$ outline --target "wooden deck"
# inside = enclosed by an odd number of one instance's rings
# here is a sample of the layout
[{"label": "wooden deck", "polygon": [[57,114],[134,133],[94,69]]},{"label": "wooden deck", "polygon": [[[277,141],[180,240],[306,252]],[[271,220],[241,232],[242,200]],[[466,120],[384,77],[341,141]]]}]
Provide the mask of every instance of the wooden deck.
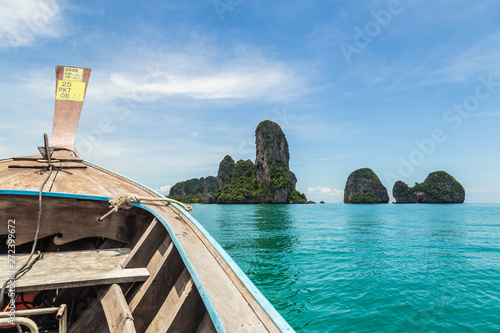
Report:
[{"label": "wooden deck", "polygon": [[[173,206],[162,203],[147,205],[158,213],[175,235],[168,235],[162,223],[138,207],[112,214],[102,222],[96,219],[108,210],[106,202],[85,201],[75,205],[74,199],[44,197],[44,211],[40,237],[56,235],[53,242],[60,245],[85,237],[105,237],[115,241],[133,244],[132,252],[123,262],[123,267],[129,269],[147,267],[151,274],[140,287],[125,295],[130,313],[136,318],[151,310],[150,302],[159,302],[157,312],[150,324],[136,328],[138,332],[163,332],[162,327],[176,327],[176,317],[172,314],[184,311],[197,311],[201,300],[193,297],[191,290],[196,288],[169,237],[175,237],[187,256],[227,332],[280,332],[277,326],[246,288],[236,274],[193,222]],[[1,190],[38,191],[48,172],[40,173],[42,163],[36,161],[42,157],[38,155],[0,161],[0,220],[16,218],[19,224],[17,232],[19,243],[32,241],[32,230],[38,210],[37,197],[2,195]],[[87,162],[60,154],[61,162],[53,164],[57,167],[44,187],[45,192],[112,197],[124,193],[148,197],[159,197],[156,193],[134,182]],[[149,219],[148,225],[143,229],[125,233],[123,224],[131,214]],[[176,267],[176,273],[169,278],[162,274],[162,268],[167,262],[170,267]],[[172,286],[164,296],[159,288],[150,288],[160,283]],[[203,325],[210,327],[208,314],[201,312]],[[101,298],[101,302],[110,302],[105,293],[117,291],[107,288]],[[101,312],[103,318],[110,316],[109,309]],[[159,252],[153,245],[163,244],[163,250]],[[85,319],[82,315],[80,326],[85,328]],[[119,325],[130,325],[122,320]],[[57,214],[59,221],[53,219]],[[81,222],[74,223],[75,218]],[[30,235],[23,238],[22,234]]]}]

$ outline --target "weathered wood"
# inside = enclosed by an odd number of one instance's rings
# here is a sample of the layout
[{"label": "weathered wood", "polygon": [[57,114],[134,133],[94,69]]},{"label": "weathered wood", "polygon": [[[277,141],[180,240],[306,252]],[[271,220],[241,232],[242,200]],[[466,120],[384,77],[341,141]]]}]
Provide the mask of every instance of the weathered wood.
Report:
[{"label": "weathered wood", "polygon": [[202,320],[206,310],[200,297],[193,285],[192,279],[189,279],[176,299],[172,300],[167,299],[166,305],[164,311],[160,314],[166,317],[161,319],[161,326],[150,326],[146,332],[151,333],[184,332],[196,332]]},{"label": "weathered wood", "polygon": [[142,332],[147,328],[177,280],[185,266],[177,250],[172,243],[167,251],[163,256],[161,264],[157,271],[148,278],[134,296],[129,305],[133,315],[136,319],[135,324],[137,331]]},{"label": "weathered wood", "polygon": [[[39,160],[43,158],[40,154],[36,155],[28,156],[17,157],[13,157],[12,160],[15,161],[35,161]],[[62,162],[80,162],[84,161],[80,158],[72,157],[67,156],[69,157],[58,158],[59,161]]]},{"label": "weathered wood", "polygon": [[[50,146],[61,146],[69,150],[74,151],[73,145],[83,105],[83,101],[60,100],[56,99],[52,132],[50,139]],[[85,97],[91,71],[91,68],[83,68],[83,76],[81,82],[85,82],[85,88],[84,95]],[[65,66],[56,66],[56,96],[57,94],[57,81],[63,80]]]},{"label": "weathered wood", "polygon": [[169,321],[169,325],[173,320],[174,316],[170,317],[175,307],[182,295],[187,286],[190,290],[192,287],[192,281],[186,268],[183,271],[177,280],[174,286],[170,291],[167,297],[159,310],[156,314],[153,320],[145,332],[150,333],[165,332],[161,330],[164,325]]},{"label": "weathered wood", "polygon": [[264,331],[275,332],[280,332],[272,320],[244,286],[224,260],[214,255],[215,250],[201,232],[187,219],[181,218],[172,206],[166,207],[155,207],[169,223],[197,273],[226,330],[230,332],[241,330],[248,332],[260,332]]},{"label": "weathered wood", "polygon": [[136,194],[140,196],[153,197],[157,197],[158,195],[151,191],[125,178],[119,176],[109,171],[88,163],[83,162],[88,166],[88,169],[83,172],[85,172],[95,180],[93,181],[104,187],[115,195],[125,193]]},{"label": "weathered wood", "polygon": [[[118,249],[106,250],[45,253],[26,274],[16,281],[16,292],[21,292],[37,290],[45,290],[61,288],[68,288],[140,281],[145,281],[149,276],[149,272],[144,268],[122,269],[120,264],[130,252],[128,248]],[[8,255],[0,255],[0,267],[8,267]],[[16,262],[23,263],[27,260],[29,254],[19,255],[16,255]],[[0,281],[6,281],[9,277],[8,272],[4,270],[0,272]]]},{"label": "weathered wood", "polygon": [[129,268],[146,267],[150,261],[160,245],[165,239],[168,235],[168,234],[164,226],[155,218],[151,223],[147,229],[142,235],[138,242],[134,247],[132,251],[125,261],[122,263],[122,267]]},{"label": "weathered wood", "polygon": [[[58,245],[89,237],[103,237],[126,243],[130,242],[137,228],[134,221],[139,209],[134,207],[129,210],[120,210],[112,214],[102,222],[97,219],[109,210],[109,204],[103,201],[85,200],[70,198],[64,198],[44,197],[42,204],[42,219],[39,234],[39,239],[49,236],[58,235],[54,239],[54,243]],[[6,221],[10,219],[16,219],[16,246],[33,241],[38,217],[38,196],[0,194],[0,221]],[[4,231],[0,229],[0,234],[7,234],[7,227]]]},{"label": "weathered wood", "polygon": [[[29,169],[43,169],[47,167],[47,165],[9,165],[9,168]],[[57,168],[66,169],[85,169],[88,167],[84,165],[69,165],[67,166],[61,166]]]},{"label": "weathered wood", "polygon": [[135,333],[134,320],[121,289],[117,284],[113,284],[106,290],[99,293],[101,300],[102,307],[104,311],[110,333]]}]

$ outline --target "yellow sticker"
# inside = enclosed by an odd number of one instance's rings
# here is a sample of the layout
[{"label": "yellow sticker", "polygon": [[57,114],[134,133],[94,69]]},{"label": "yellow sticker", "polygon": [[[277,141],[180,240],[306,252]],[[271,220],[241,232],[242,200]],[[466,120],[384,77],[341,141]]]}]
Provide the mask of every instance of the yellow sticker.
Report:
[{"label": "yellow sticker", "polygon": [[63,80],[67,81],[71,81],[80,82],[83,80],[83,68],[65,67],[64,66],[64,71]]},{"label": "yellow sticker", "polygon": [[58,80],[57,90],[56,95],[56,100],[60,100],[79,101],[83,102],[84,98],[86,83],[84,82],[75,82],[62,80]]}]

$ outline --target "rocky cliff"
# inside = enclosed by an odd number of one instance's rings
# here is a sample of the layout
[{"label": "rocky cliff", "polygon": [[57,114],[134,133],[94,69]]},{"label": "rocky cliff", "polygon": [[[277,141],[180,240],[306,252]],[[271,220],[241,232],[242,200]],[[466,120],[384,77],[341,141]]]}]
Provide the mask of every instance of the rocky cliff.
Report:
[{"label": "rocky cliff", "polygon": [[[279,125],[271,121],[267,120],[260,123],[255,131],[256,141],[256,159],[255,164],[249,160],[239,160],[236,164],[231,156],[227,155],[220,163],[217,178],[217,191],[208,192],[213,195],[217,203],[303,203],[307,201],[306,196],[295,189],[297,180],[295,176],[289,169],[289,149],[287,141],[283,132]],[[181,201],[190,202],[192,193],[188,191],[180,195],[178,183],[172,188],[169,196]]]},{"label": "rocky cliff", "polygon": [[388,203],[389,197],[386,189],[382,184],[377,175],[369,168],[363,168],[355,171],[350,174],[346,182],[344,193],[344,203]]},{"label": "rocky cliff", "polygon": [[223,189],[224,187],[230,183],[232,176],[234,172],[235,164],[236,164],[232,157],[228,155],[227,154],[221,162],[220,161],[217,178],[219,187],[219,189]]},{"label": "rocky cliff", "polygon": [[463,203],[465,199],[465,191],[463,187],[454,177],[443,171],[437,171],[429,174],[422,184],[416,183],[414,187],[410,187],[402,181],[397,181],[393,188],[393,196],[397,203]]},{"label": "rocky cliff", "polygon": [[255,164],[257,181],[260,183],[265,180],[270,182],[271,176],[271,171],[274,166],[281,161],[287,169],[289,166],[289,149],[287,141],[283,132],[279,125],[271,121],[267,120],[260,123],[256,129],[255,133],[256,141],[256,160]]},{"label": "rocky cliff", "polygon": [[255,164],[256,170],[256,180],[264,191],[259,196],[264,196],[264,200],[269,202],[286,203],[290,194],[295,190],[296,180],[295,176],[289,169],[289,147],[285,136],[279,125],[271,121],[267,120],[260,123],[256,129],[255,133],[256,141],[256,160]]},{"label": "rocky cliff", "polygon": [[177,183],[171,188],[169,196],[174,199],[182,198],[182,199],[191,203],[216,203],[216,198],[217,192],[219,188],[218,183],[218,179],[213,176],[209,176],[201,179],[195,178]]}]

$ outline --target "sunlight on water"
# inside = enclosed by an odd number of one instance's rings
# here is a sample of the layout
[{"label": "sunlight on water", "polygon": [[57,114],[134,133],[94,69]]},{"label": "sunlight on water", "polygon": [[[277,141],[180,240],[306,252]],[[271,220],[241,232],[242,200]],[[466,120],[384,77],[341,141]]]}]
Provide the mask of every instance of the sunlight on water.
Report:
[{"label": "sunlight on water", "polygon": [[324,205],[196,205],[192,213],[232,257],[291,325],[300,332],[500,332],[500,205],[356,205],[328,204]]}]

